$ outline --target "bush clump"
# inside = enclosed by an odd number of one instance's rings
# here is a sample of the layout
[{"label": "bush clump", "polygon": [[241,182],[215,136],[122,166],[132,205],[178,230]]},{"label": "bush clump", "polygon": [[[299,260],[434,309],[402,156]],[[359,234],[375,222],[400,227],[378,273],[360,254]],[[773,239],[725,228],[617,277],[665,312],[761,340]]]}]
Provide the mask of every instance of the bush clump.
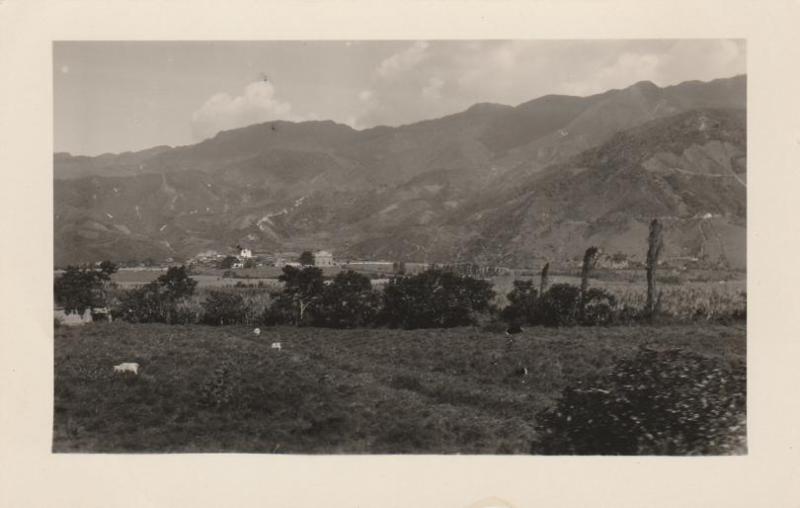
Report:
[{"label": "bush clump", "polygon": [[216,326],[236,324],[241,324],[245,322],[246,309],[244,298],[239,294],[234,292],[220,291],[211,291],[202,305],[203,309],[203,323]]},{"label": "bush clump", "polygon": [[271,299],[271,304],[263,310],[262,322],[268,326],[273,326],[285,324],[291,324],[298,325],[303,324],[297,321],[298,315],[296,305],[291,296],[283,292],[275,292],[270,295]]},{"label": "bush clump", "polygon": [[533,324],[538,324],[546,326],[569,326],[576,325],[578,321],[580,301],[580,288],[567,284],[554,284],[537,301],[533,317]]},{"label": "bush clump", "polygon": [[105,306],[108,301],[107,289],[111,286],[111,275],[117,271],[117,266],[108,261],[104,261],[97,266],[68,266],[63,274],[54,280],[54,296],[57,303],[63,306],[65,312],[82,314],[88,309]]},{"label": "bush clump", "polygon": [[501,319],[510,324],[524,324],[550,326],[552,327],[582,325],[588,326],[609,325],[617,320],[617,301],[614,295],[602,289],[592,288],[587,290],[582,299],[580,288],[567,284],[554,284],[539,297],[532,281],[516,280],[512,291],[507,294],[509,304],[500,313]]},{"label": "bush clump", "polygon": [[583,315],[581,319],[581,324],[589,326],[606,325],[612,324],[616,319],[617,309],[617,301],[615,296],[609,292],[605,290],[597,288],[591,288],[586,291],[584,299]]},{"label": "bush clump", "polygon": [[476,322],[477,314],[491,310],[489,303],[494,294],[489,282],[436,269],[431,269],[416,275],[390,279],[384,290],[382,322],[393,328],[413,329],[418,328],[442,328],[469,325]]},{"label": "bush clump", "polygon": [[340,328],[352,328],[369,326],[373,324],[380,309],[380,294],[373,290],[369,277],[350,271],[346,271],[338,273],[329,285],[324,286],[322,293],[312,311],[314,325],[323,327]]},{"label": "bush clump", "polygon": [[537,454],[636,455],[738,454],[746,451],[746,371],[743,363],[726,364],[721,360],[679,350],[657,351],[642,348],[634,357],[619,362],[610,374],[595,380],[588,380],[565,389],[555,407],[540,412],[536,417],[536,430],[541,436],[532,446],[532,452]]},{"label": "bush clump", "polygon": [[501,318],[509,323],[516,324],[520,324],[524,323],[531,324],[535,321],[537,298],[538,294],[533,285],[533,281],[527,280],[515,280],[513,283],[513,289],[506,295],[509,303],[501,312]]},{"label": "bush clump", "polygon": [[180,311],[181,307],[194,293],[198,281],[190,277],[185,266],[170,267],[167,272],[156,279],[140,288],[129,291],[121,295],[119,307],[115,311],[116,315],[127,321],[136,323],[153,322],[159,322],[173,324],[181,323],[186,317],[185,313]]}]

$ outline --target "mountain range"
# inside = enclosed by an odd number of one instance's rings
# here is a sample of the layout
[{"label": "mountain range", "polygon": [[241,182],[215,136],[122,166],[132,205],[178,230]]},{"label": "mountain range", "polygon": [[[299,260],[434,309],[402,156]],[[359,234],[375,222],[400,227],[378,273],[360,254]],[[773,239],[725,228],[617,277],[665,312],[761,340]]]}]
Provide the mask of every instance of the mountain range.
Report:
[{"label": "mountain range", "polygon": [[56,265],[100,260],[183,259],[211,249],[226,253],[236,244],[267,252],[326,248],[338,257],[437,262],[474,262],[507,266],[531,266],[536,258],[569,263],[591,245],[638,260],[643,259],[648,221],[658,216],[665,224],[665,257],[694,258],[705,263],[739,269],[745,268],[746,210],[746,76],[705,82],[693,81],[663,88],[647,82],[586,97],[547,95],[514,107],[484,102],[447,117],[400,126],[358,130],[330,121],[293,122],[275,121],[222,132],[193,146],[160,146],[141,151],[91,157],[54,153],[54,219]]}]

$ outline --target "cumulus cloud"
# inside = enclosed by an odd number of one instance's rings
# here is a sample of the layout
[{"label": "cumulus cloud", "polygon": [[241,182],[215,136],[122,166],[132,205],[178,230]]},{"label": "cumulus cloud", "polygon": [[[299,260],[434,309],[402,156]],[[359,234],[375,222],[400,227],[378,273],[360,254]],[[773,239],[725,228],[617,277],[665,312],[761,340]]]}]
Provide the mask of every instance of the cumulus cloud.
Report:
[{"label": "cumulus cloud", "polygon": [[[350,125],[357,128],[367,127],[382,124],[390,124],[394,125],[411,122],[440,114],[446,108],[441,101],[446,79],[432,74],[432,69],[446,62],[441,61],[441,52],[430,43],[417,40],[378,62],[373,71],[368,87],[358,93],[359,104],[354,115],[349,120]],[[426,110],[427,114],[420,115],[420,109]]]},{"label": "cumulus cloud", "polygon": [[367,127],[381,124],[396,125],[458,112],[477,102],[495,102],[514,105],[548,94],[589,95],[647,80],[666,86],[689,80],[710,80],[746,72],[744,40],[608,40],[604,41],[446,41],[409,43],[376,63],[368,84],[352,98],[356,104],[347,122],[356,127]]},{"label": "cumulus cloud", "polygon": [[377,66],[377,74],[383,78],[391,78],[411,70],[428,58],[428,50],[430,44],[424,41],[420,41],[413,44],[408,48],[385,59]]},{"label": "cumulus cloud", "polygon": [[565,81],[560,88],[561,93],[584,95],[601,92],[609,89],[626,87],[639,81],[651,81],[662,87],[690,80],[706,81],[722,77],[727,77],[745,72],[745,49],[743,41],[725,40],[683,40],[681,41],[657,41],[650,44],[632,44],[618,55],[609,59],[599,59],[595,65],[586,65],[584,71]]},{"label": "cumulus cloud", "polygon": [[[298,121],[315,118],[306,111],[309,107],[322,113],[322,117],[344,122],[358,129],[381,125],[399,125],[459,112],[478,102],[493,102],[514,105],[548,94],[589,95],[647,80],[666,86],[689,80],[709,80],[745,72],[745,45],[743,40],[703,40],[499,41],[449,41],[393,43],[389,45],[351,44],[345,58],[354,58],[354,64],[330,66],[349,76],[337,86],[337,70],[331,70],[331,81],[325,101],[316,96],[307,101],[302,87],[284,92],[292,94],[291,102],[278,94],[270,82],[251,83],[237,96],[221,93],[209,98],[192,116],[194,137],[200,139],[212,136],[221,130],[277,119]],[[357,79],[351,70],[358,69]]]},{"label": "cumulus cloud", "polygon": [[192,128],[195,139],[206,139],[221,131],[273,120],[302,120],[303,118],[293,112],[291,104],[276,98],[276,90],[270,82],[259,81],[248,84],[240,95],[234,97],[227,93],[219,93],[212,96],[197,110],[192,114]]},{"label": "cumulus cloud", "polygon": [[623,88],[640,81],[653,81],[661,61],[658,55],[650,54],[623,53],[610,64],[596,69],[588,76],[584,75],[575,80],[567,81],[559,88],[559,92],[570,95],[584,96],[612,89]]}]

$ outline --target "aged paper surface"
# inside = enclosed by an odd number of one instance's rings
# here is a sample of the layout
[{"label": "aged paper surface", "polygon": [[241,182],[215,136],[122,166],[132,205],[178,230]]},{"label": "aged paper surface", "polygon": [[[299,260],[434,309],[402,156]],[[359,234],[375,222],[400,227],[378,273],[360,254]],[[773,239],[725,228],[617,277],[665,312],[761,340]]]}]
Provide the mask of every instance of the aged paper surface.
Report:
[{"label": "aged paper surface", "polygon": [[[796,277],[798,164],[800,158],[799,39],[800,4],[796,2],[690,1],[436,1],[426,2],[310,1],[306,2],[72,1],[0,0],[0,149],[3,256],[0,271],[2,314],[0,343],[0,506],[138,507],[143,506],[349,506],[488,507],[797,506],[800,495],[798,412],[798,337]],[[748,284],[749,456],[717,458],[590,458],[397,456],[127,455],[55,455],[50,452],[53,386],[52,365],[52,40],[490,39],[715,38],[746,38],[748,55],[749,171]]]}]

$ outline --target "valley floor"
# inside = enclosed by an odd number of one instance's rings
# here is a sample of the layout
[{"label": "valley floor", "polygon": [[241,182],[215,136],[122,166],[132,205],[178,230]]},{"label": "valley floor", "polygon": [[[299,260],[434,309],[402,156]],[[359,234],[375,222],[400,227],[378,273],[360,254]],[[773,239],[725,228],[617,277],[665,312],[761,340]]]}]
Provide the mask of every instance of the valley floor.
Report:
[{"label": "valley floor", "polygon": [[[258,337],[247,327],[176,326],[114,322],[55,329],[55,400],[53,449],[57,452],[200,452],[501,454],[528,453],[535,436],[535,413],[553,404],[563,388],[588,375],[606,373],[616,360],[633,354],[641,344],[657,348],[680,347],[706,355],[733,360],[745,358],[746,326],[702,325],[555,329],[531,328],[512,338],[474,328],[408,331],[380,329],[341,330],[281,327],[264,329]],[[113,375],[113,364],[139,362],[139,375]],[[270,346],[280,341],[281,350]]]}]

